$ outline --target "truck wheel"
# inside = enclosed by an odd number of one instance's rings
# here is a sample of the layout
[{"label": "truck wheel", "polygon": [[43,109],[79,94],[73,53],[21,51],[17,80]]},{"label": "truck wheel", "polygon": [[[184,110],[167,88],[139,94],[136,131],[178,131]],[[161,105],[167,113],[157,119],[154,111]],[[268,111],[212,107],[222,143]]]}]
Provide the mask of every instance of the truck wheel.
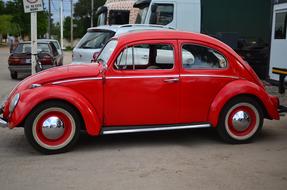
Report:
[{"label": "truck wheel", "polygon": [[10,77],[13,79],[17,79],[18,75],[18,73],[16,72],[10,72]]},{"label": "truck wheel", "polygon": [[239,97],[241,98],[236,98],[227,103],[223,108],[220,115],[219,121],[219,125],[217,126],[217,130],[221,138],[226,142],[236,144],[243,143],[247,143],[254,139],[258,134],[261,130],[263,123],[263,115],[261,107],[258,102],[250,98],[246,97]]},{"label": "truck wheel", "polygon": [[64,152],[69,151],[75,145],[79,138],[81,124],[81,120],[75,109],[73,107],[66,103],[58,101],[51,102],[47,102],[36,107],[28,116],[25,122],[24,131],[25,131],[25,135],[29,143],[37,150],[45,154],[52,154]]}]

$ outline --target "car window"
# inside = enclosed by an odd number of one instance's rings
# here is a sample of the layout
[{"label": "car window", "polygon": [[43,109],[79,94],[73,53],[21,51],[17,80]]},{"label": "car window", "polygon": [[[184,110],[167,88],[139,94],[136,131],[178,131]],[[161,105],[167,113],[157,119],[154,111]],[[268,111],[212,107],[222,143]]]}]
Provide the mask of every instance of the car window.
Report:
[{"label": "car window", "polygon": [[53,44],[56,48],[58,52],[58,54],[61,54],[61,48],[58,42],[54,41],[52,41]]},{"label": "car window", "polygon": [[187,69],[215,69],[226,68],[227,66],[227,61],[224,56],[215,50],[207,47],[196,45],[187,44],[182,46],[182,63],[184,68]]},{"label": "car window", "polygon": [[50,44],[52,51],[53,55],[55,55],[55,56],[59,55],[58,51],[54,44],[55,43],[50,43]]},{"label": "car window", "polygon": [[110,38],[114,36],[115,33],[111,31],[90,31],[92,32],[87,32],[84,36],[79,43],[77,47],[79,48],[88,49],[99,49],[103,47]]},{"label": "car window", "polygon": [[174,5],[172,4],[156,4],[156,9],[154,13],[155,15],[151,17],[151,21],[150,22],[151,24],[166,25],[172,22],[174,13]]},{"label": "car window", "polygon": [[[31,53],[31,44],[29,43],[21,43],[23,44],[19,44],[15,50],[14,53]],[[51,50],[48,44],[49,43],[38,43],[37,46],[37,53],[47,53],[51,54]]]},{"label": "car window", "polygon": [[274,39],[286,39],[286,34],[287,16],[287,12],[282,12],[280,13],[276,13],[275,22],[275,28]]},{"label": "car window", "polygon": [[115,63],[114,64],[114,68],[117,70],[134,70],[145,69],[149,70],[158,69],[172,69],[174,65],[174,51],[172,46],[171,45],[163,44],[140,44],[142,45],[138,45],[127,47],[121,52],[117,58]]},{"label": "car window", "polygon": [[97,61],[95,62],[102,62],[102,64],[106,65],[109,59],[116,47],[118,42],[117,40],[110,40],[112,41],[108,42],[101,52],[97,58]]}]

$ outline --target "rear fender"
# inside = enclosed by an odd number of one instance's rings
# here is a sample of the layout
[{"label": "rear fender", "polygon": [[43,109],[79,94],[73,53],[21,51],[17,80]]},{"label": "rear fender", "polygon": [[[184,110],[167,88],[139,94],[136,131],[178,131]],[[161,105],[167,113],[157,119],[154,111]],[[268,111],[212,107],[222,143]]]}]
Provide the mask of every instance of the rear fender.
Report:
[{"label": "rear fender", "polygon": [[76,107],[81,114],[87,131],[89,135],[97,135],[100,133],[101,123],[97,113],[93,106],[80,94],[74,91],[69,88],[61,86],[46,86],[32,89],[28,89],[21,92],[20,99],[14,111],[9,120],[9,128],[13,128],[21,124],[27,116],[35,107],[43,102],[51,100],[60,100],[65,101]]},{"label": "rear fender", "polygon": [[209,122],[211,122],[212,126],[216,127],[217,126],[220,113],[226,103],[236,96],[245,95],[254,96],[258,98],[261,102],[267,112],[268,115],[270,119],[279,119],[279,114],[277,110],[277,105],[276,105],[272,102],[271,98],[264,89],[256,84],[249,81],[243,80],[237,80],[227,84],[224,88],[221,89],[214,99],[210,108],[209,113]]}]

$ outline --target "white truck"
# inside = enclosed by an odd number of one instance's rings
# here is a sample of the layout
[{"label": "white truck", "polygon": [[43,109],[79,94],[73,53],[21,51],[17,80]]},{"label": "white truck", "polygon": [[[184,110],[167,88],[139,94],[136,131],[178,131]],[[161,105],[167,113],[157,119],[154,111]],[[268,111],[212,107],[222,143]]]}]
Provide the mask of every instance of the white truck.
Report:
[{"label": "white truck", "polygon": [[126,23],[135,24],[149,24],[164,25],[181,30],[196,32],[200,32],[201,26],[201,0],[136,0],[122,0],[118,1],[112,0],[107,0],[104,6],[100,6],[96,13],[98,16],[98,25],[113,24],[128,24]]}]

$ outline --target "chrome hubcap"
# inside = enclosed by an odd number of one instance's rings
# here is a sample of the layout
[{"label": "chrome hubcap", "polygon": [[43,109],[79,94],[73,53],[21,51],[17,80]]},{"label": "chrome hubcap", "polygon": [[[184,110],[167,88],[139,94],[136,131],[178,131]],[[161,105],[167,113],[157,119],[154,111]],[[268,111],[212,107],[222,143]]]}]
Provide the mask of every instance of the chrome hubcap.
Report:
[{"label": "chrome hubcap", "polygon": [[237,112],[236,112],[232,118],[232,124],[235,129],[239,131],[243,131],[247,129],[249,126],[251,122],[251,120],[249,114],[243,111],[239,111]]},{"label": "chrome hubcap", "polygon": [[45,137],[52,140],[57,139],[63,135],[64,133],[64,125],[63,121],[59,118],[55,116],[53,116],[48,118],[43,122],[42,127],[42,132]]}]

